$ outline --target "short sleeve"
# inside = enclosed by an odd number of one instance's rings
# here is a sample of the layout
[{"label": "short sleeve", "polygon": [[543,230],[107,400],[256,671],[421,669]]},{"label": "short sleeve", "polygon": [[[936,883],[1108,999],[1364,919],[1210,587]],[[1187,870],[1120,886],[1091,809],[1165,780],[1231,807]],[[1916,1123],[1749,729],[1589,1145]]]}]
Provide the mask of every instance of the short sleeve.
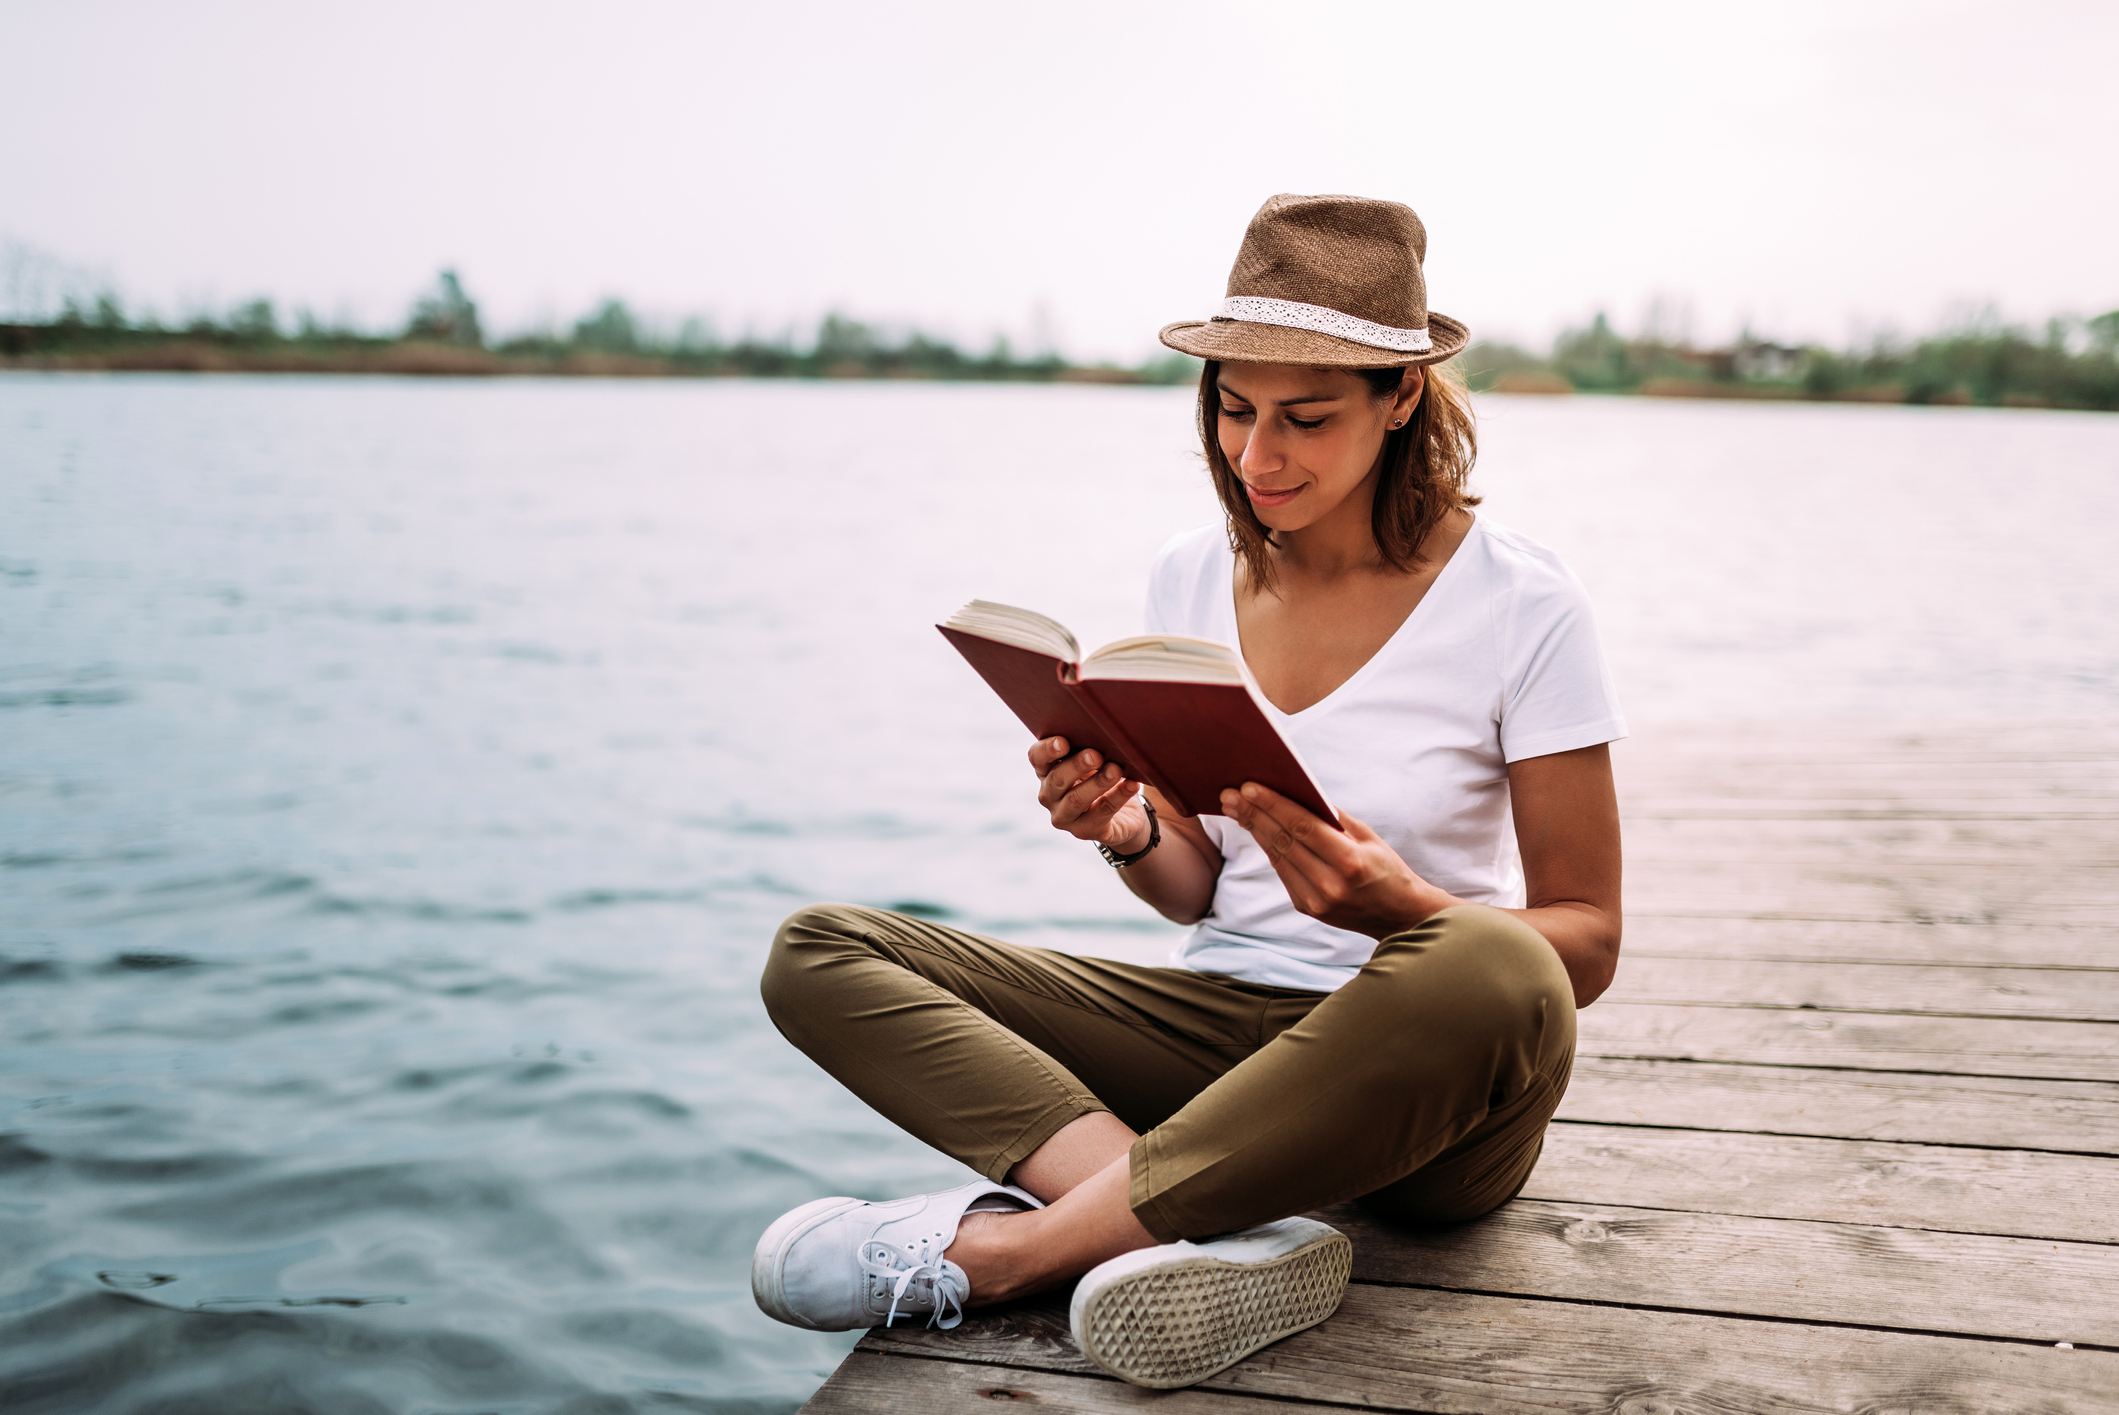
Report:
[{"label": "short sleeve", "polygon": [[1524,569],[1504,613],[1500,738],[1504,761],[1511,762],[1624,739],[1627,729],[1583,585],[1557,560],[1542,555]]},{"label": "short sleeve", "polygon": [[1179,532],[1168,539],[1159,550],[1149,572],[1142,632],[1197,635],[1203,633],[1197,622],[1203,563],[1215,545],[1216,527],[1206,526]]}]

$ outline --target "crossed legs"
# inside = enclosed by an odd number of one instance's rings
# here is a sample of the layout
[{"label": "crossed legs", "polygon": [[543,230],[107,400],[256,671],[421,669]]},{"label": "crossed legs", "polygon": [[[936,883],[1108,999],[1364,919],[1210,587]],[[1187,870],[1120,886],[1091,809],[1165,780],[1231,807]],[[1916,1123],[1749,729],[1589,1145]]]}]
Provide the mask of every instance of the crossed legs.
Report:
[{"label": "crossed legs", "polygon": [[1050,1206],[1028,1214],[968,1216],[948,1256],[964,1268],[981,1305],[1068,1280],[1112,1256],[1156,1243],[1225,1232],[1357,1197],[1390,1216],[1417,1222],[1471,1218],[1507,1200],[1527,1178],[1571,1067],[1574,1025],[1571,987],[1552,948],[1517,918],[1475,905],[1448,910],[1384,942],[1356,978],[1332,994],[1291,992],[1170,968],[1147,968],[1018,947],[891,912],[828,904],[799,911],[781,928],[762,985],[769,1013],[786,1036],[890,1120],[997,1181],[1018,1183]]}]

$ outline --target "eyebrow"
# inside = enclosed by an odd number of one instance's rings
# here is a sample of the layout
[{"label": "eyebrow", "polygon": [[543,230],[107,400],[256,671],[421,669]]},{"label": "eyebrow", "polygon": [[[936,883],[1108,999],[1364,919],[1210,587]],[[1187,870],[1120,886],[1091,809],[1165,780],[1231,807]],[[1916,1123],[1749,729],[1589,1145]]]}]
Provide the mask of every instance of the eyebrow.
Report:
[{"label": "eyebrow", "polygon": [[[1339,401],[1342,395],[1316,393],[1301,395],[1279,401],[1273,405],[1283,408],[1315,403]],[[1234,391],[1217,384],[1217,392],[1242,402],[1249,402],[1253,401]]]}]

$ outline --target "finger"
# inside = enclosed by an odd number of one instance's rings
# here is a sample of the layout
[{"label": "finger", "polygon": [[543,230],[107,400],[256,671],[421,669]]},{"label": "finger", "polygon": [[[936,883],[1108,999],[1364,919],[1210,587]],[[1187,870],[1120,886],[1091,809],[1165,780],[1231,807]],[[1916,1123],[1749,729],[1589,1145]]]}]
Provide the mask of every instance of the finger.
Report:
[{"label": "finger", "polygon": [[1138,794],[1142,788],[1139,783],[1122,780],[1119,785],[1095,800],[1090,807],[1075,823],[1078,828],[1094,827],[1094,838],[1101,839],[1108,831],[1116,817]]},{"label": "finger", "polygon": [[1334,829],[1315,813],[1259,783],[1245,782],[1241,789],[1241,799],[1284,830],[1307,851],[1339,868],[1350,871],[1358,864],[1359,853],[1346,833]]},{"label": "finger", "polygon": [[1267,789],[1248,782],[1240,792],[1225,792],[1225,805],[1234,805],[1244,827],[1265,852],[1297,907],[1305,913],[1313,912],[1331,891],[1342,888],[1354,877],[1360,863],[1356,851],[1311,812]]},{"label": "finger", "polygon": [[[1056,776],[1068,787],[1104,764],[1103,757],[1092,749],[1084,749],[1047,765],[1041,771],[1041,778],[1049,780]],[[1049,739],[1063,743],[1065,739]]]},{"label": "finger", "polygon": [[1103,773],[1097,772],[1098,758],[1092,751],[1081,751],[1051,767],[1042,778],[1039,791],[1040,802],[1050,808],[1056,807],[1066,796],[1102,775],[1109,774],[1105,784],[1090,794],[1091,798],[1119,780],[1116,767],[1106,765]]},{"label": "finger", "polygon": [[1056,824],[1070,826],[1103,794],[1119,782],[1114,767],[1102,772],[1086,771],[1081,761],[1082,754],[1077,754],[1073,759],[1049,773],[1040,790],[1040,799],[1052,812]]},{"label": "finger", "polygon": [[[1066,739],[1057,737],[1040,740],[1031,747],[1029,755],[1032,766],[1042,776],[1050,772],[1057,764],[1068,759],[1069,745]],[[1075,754],[1091,770],[1102,764],[1103,758],[1091,748]]]},{"label": "finger", "polygon": [[1381,841],[1381,837],[1363,821],[1341,810],[1339,817],[1342,828],[1350,839],[1359,842]]},{"label": "finger", "polygon": [[1106,764],[1101,770],[1085,774],[1062,798],[1062,805],[1070,810],[1072,819],[1086,814],[1105,794],[1121,784],[1123,778],[1115,765]]}]

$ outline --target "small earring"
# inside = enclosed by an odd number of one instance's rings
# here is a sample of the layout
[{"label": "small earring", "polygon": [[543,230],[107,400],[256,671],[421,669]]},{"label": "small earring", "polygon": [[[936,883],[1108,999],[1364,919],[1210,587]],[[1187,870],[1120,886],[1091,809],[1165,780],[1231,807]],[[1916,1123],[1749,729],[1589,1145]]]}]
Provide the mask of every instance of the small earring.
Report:
[{"label": "small earring", "polygon": [[1390,424],[1392,430],[1396,430],[1403,427],[1404,423],[1403,420]]}]

